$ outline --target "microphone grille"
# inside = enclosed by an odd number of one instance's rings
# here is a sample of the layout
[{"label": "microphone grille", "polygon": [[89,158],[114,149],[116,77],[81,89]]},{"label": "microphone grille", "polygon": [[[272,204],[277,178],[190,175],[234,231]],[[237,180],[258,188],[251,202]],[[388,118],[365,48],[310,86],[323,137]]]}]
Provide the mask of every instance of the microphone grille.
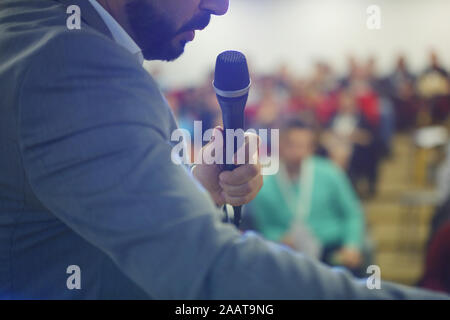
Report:
[{"label": "microphone grille", "polygon": [[240,52],[236,51],[225,51],[217,57],[215,73],[214,86],[218,89],[225,91],[234,91],[241,90],[247,88],[250,84],[250,79],[248,67],[247,62],[245,55]]}]

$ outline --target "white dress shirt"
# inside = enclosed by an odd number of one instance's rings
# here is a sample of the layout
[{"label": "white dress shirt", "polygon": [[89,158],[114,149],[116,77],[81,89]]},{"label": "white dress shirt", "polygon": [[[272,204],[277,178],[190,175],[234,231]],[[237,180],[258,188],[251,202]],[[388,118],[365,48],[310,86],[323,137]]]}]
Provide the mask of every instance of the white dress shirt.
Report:
[{"label": "white dress shirt", "polygon": [[136,43],[122,27],[103,7],[95,0],[89,0],[91,4],[99,14],[110,31],[114,39],[117,43],[125,48],[136,57],[142,66],[144,59],[142,51]]}]

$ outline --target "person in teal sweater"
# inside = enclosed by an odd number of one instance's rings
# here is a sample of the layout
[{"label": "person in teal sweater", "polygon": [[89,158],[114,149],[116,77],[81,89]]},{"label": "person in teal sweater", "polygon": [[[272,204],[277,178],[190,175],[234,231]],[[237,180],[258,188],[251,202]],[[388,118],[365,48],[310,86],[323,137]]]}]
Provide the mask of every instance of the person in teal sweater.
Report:
[{"label": "person in teal sweater", "polygon": [[[280,140],[280,170],[278,174],[271,176],[265,176],[263,188],[250,205],[253,222],[257,230],[266,238],[278,242],[283,242],[302,251],[297,245],[304,248],[314,246],[316,250],[309,250],[326,263],[333,265],[342,265],[354,270],[361,268],[362,258],[361,252],[364,239],[364,218],[361,206],[349,180],[344,172],[331,161],[314,155],[315,149],[315,139],[314,132],[311,128],[299,121],[291,121],[281,129]],[[298,233],[302,234],[299,241]]]}]

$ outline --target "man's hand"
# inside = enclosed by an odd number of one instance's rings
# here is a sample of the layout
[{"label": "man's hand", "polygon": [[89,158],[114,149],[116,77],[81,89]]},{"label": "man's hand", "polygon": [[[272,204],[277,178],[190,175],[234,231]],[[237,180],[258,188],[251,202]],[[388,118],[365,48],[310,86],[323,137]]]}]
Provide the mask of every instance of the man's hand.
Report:
[{"label": "man's hand", "polygon": [[[245,144],[241,147],[245,149],[245,163],[232,171],[223,171],[223,165],[217,164],[200,164],[195,166],[192,170],[194,176],[210,194],[217,206],[221,206],[225,204],[229,204],[235,206],[239,206],[247,203],[254,199],[261,188],[263,184],[263,179],[261,173],[261,168],[259,162],[257,161],[259,145],[260,141],[258,137],[250,133],[245,133]],[[214,130],[211,142],[201,150],[207,152],[219,145],[219,141],[222,141],[223,129],[217,126]],[[254,154],[250,154],[249,147],[251,139],[258,139],[258,148],[254,149]],[[250,163],[249,159],[254,159],[253,164]],[[220,139],[217,139],[218,135],[220,135]]]}]

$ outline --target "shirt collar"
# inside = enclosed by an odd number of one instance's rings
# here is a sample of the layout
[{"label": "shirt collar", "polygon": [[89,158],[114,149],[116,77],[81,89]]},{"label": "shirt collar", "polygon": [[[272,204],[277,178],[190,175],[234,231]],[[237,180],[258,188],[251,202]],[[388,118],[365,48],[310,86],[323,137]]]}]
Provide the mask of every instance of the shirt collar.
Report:
[{"label": "shirt collar", "polygon": [[117,44],[121,45],[123,47],[136,57],[140,64],[142,65],[144,61],[142,51],[132,38],[129,35],[111,15],[95,0],[88,0],[101,17],[108,28]]}]

